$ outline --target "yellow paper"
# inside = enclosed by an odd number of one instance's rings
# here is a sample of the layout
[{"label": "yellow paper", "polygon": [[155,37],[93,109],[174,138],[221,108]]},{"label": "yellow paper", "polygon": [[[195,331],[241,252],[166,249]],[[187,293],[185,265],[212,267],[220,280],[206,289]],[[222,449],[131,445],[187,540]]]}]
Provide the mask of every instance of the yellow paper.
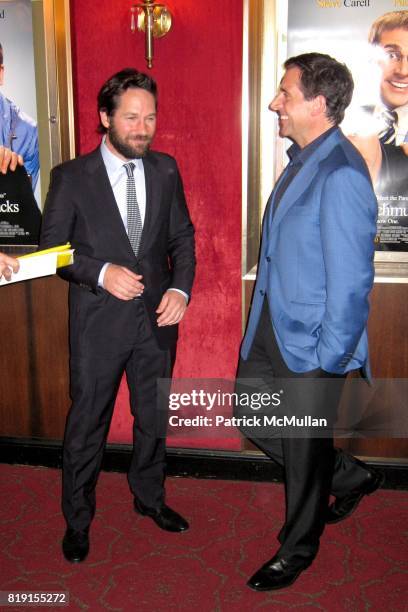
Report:
[{"label": "yellow paper", "polygon": [[38,251],[31,253],[18,257],[18,259],[26,259],[31,257],[35,257],[40,255],[49,254],[47,253],[62,252],[68,250],[71,248],[71,244],[69,242],[65,244],[53,247],[39,251]]},{"label": "yellow paper", "polygon": [[71,248],[71,244],[69,242],[63,245],[53,247],[39,251],[30,253],[17,258],[20,259],[24,259],[46,255],[50,253],[57,253],[57,257],[56,268],[64,267],[73,263],[73,254],[74,250]]},{"label": "yellow paper", "polygon": [[20,262],[20,267],[18,272],[12,274],[11,281],[6,281],[3,276],[0,280],[0,285],[3,285],[26,280],[55,274],[57,268],[72,264],[73,262],[73,254],[74,250],[70,248],[70,243],[27,254],[17,258]]}]

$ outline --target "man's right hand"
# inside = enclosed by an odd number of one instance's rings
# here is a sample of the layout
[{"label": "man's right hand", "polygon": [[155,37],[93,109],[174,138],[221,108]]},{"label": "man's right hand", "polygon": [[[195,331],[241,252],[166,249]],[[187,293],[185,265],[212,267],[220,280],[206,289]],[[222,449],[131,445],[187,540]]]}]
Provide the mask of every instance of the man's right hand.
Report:
[{"label": "man's right hand", "polygon": [[18,154],[3,146],[0,146],[0,169],[1,173],[5,174],[9,170],[14,171],[19,163],[22,167],[23,163],[23,159],[22,156]]},{"label": "man's right hand", "polygon": [[139,296],[143,293],[144,287],[140,281],[143,276],[135,274],[125,267],[113,264],[109,264],[106,269],[103,281],[104,288],[116,298],[127,301],[131,300]]}]

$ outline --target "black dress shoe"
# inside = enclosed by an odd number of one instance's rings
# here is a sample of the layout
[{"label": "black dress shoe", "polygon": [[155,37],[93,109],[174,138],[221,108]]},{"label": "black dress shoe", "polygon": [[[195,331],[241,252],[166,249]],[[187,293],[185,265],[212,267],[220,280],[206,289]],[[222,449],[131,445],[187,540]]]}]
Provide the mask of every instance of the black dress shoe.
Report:
[{"label": "black dress shoe", "polygon": [[189,524],[184,518],[164,504],[160,509],[156,509],[150,508],[141,503],[138,499],[134,498],[134,505],[135,511],[142,515],[150,517],[161,529],[171,532],[181,532],[185,531],[189,528]]},{"label": "black dress shoe", "polygon": [[376,470],[371,469],[364,484],[360,488],[350,492],[349,494],[341,498],[337,498],[329,507],[327,511],[326,523],[331,524],[336,523],[350,516],[356,509],[361,500],[365,495],[369,495],[377,490],[383,483],[385,478],[383,473]]},{"label": "black dress shoe", "polygon": [[252,589],[258,591],[265,591],[279,589],[287,587],[294,583],[302,571],[311,565],[313,558],[295,557],[288,559],[275,555],[272,559],[261,567],[250,579],[247,584]]},{"label": "black dress shoe", "polygon": [[66,560],[72,563],[78,563],[83,561],[87,557],[89,550],[89,542],[88,529],[81,531],[68,528],[64,536],[62,543],[63,554]]}]

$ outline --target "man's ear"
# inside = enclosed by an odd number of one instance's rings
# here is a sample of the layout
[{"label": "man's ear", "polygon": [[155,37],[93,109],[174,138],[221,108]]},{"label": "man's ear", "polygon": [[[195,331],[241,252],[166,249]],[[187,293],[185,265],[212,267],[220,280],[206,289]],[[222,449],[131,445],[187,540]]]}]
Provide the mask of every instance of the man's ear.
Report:
[{"label": "man's ear", "polygon": [[4,64],[0,65],[0,86],[3,85],[4,79],[4,65],[2,65]]},{"label": "man's ear", "polygon": [[109,128],[110,124],[110,119],[106,111],[102,110],[100,112],[99,110],[100,119],[103,126],[107,129]]},{"label": "man's ear", "polygon": [[322,115],[326,115],[327,106],[325,97],[322,95],[318,95],[313,99],[312,110],[312,115],[315,116]]}]

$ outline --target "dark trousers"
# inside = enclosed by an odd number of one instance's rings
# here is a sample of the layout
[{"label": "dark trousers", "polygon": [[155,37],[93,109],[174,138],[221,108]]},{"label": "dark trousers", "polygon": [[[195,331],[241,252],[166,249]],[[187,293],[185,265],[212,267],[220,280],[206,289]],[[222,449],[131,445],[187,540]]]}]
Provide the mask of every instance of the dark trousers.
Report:
[{"label": "dark trousers", "polygon": [[157,378],[170,378],[174,359],[170,350],[160,350],[153,334],[143,300],[134,300],[125,311],[126,315],[120,332],[118,322],[113,334],[103,330],[93,338],[88,335],[75,344],[81,348],[72,352],[70,365],[72,405],[67,418],[63,451],[63,491],[62,504],[64,516],[69,527],[80,531],[88,527],[95,513],[95,490],[119,384],[125,371],[129,388],[131,411],[134,419],[133,434],[133,451],[128,476],[131,492],[145,505],[152,508],[159,508],[164,500],[165,458],[165,435],[167,420],[167,401],[157,394]]},{"label": "dark trousers", "polygon": [[[253,344],[247,360],[240,359],[237,376],[236,390],[238,394],[248,390],[248,378],[252,381],[250,385],[254,390],[272,393],[283,389],[285,397],[283,410],[279,412],[300,417],[308,415],[314,418],[327,417],[329,427],[319,433],[315,438],[312,430],[301,430],[294,434],[281,429],[278,435],[273,431],[264,430],[256,433],[242,429],[245,434],[262,450],[284,468],[286,507],[285,523],[278,537],[281,545],[280,554],[289,558],[294,555],[313,558],[318,550],[320,537],[323,531],[330,493],[340,497],[363,483],[367,475],[367,467],[361,462],[339,449],[334,449],[331,428],[334,423],[345,377],[338,377],[318,369],[304,374],[297,374],[288,369],[281,355],[272,326],[266,299]],[[240,411],[236,409],[237,416]]]}]

